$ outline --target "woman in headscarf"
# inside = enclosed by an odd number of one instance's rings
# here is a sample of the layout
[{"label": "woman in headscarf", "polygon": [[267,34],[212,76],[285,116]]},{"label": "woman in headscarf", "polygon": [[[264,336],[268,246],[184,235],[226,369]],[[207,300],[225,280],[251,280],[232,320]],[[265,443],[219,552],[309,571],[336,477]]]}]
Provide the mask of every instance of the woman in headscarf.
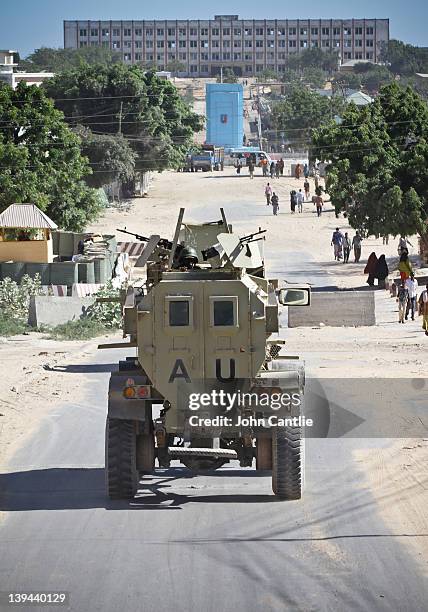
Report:
[{"label": "woman in headscarf", "polygon": [[375,272],[375,276],[378,280],[378,286],[384,288],[385,286],[385,278],[389,275],[389,271],[387,263],[383,253],[379,258],[376,265]]},{"label": "woman in headscarf", "polygon": [[298,163],[295,168],[295,178],[299,180],[301,176],[302,172],[302,168],[300,163]]},{"label": "woman in headscarf", "polygon": [[373,251],[369,257],[366,265],[363,272],[368,274],[367,282],[370,287],[373,287],[375,278],[376,268],[378,260],[376,255]]},{"label": "woman in headscarf", "polygon": [[403,252],[400,257],[400,260],[398,268],[400,275],[402,281],[405,282],[407,278],[409,278],[413,273],[413,269],[410,261],[407,252]]}]

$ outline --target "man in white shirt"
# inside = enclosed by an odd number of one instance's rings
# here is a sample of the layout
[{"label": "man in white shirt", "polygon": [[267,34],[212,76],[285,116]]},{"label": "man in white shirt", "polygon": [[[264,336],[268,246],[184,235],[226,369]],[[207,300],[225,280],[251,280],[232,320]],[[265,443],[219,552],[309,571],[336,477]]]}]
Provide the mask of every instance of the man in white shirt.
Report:
[{"label": "man in white shirt", "polygon": [[301,189],[298,190],[300,191],[296,194],[296,198],[298,210],[299,213],[302,213],[303,211],[304,194],[303,194]]},{"label": "man in white shirt", "polygon": [[410,312],[411,312],[411,319],[414,321],[415,310],[416,306],[417,291],[418,287],[418,280],[412,275],[406,279],[405,286],[408,289],[409,297],[407,304],[405,319],[407,320]]},{"label": "man in white shirt", "polygon": [[419,308],[420,308],[419,312],[423,317],[423,321],[422,326],[425,333],[428,337],[428,283],[425,290],[422,293],[419,298]]}]

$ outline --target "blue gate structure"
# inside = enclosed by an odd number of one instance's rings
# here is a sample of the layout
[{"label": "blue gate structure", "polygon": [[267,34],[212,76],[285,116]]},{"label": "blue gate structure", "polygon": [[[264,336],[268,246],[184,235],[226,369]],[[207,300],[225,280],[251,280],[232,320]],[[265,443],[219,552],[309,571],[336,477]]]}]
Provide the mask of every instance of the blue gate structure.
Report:
[{"label": "blue gate structure", "polygon": [[228,148],[242,147],[243,143],[244,128],[243,123],[243,87],[241,84],[219,83],[210,83],[206,85],[206,104],[207,134],[206,139],[207,143]]}]

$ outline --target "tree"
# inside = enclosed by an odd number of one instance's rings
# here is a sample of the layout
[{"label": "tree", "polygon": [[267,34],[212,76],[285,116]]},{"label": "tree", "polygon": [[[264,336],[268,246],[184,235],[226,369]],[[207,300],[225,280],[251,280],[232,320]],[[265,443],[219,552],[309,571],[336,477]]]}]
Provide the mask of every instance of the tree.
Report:
[{"label": "tree", "polygon": [[19,68],[31,71],[45,71],[60,72],[77,67],[83,64],[100,64],[107,65],[122,62],[122,56],[120,52],[102,47],[97,46],[75,49],[69,49],[41,47],[19,62]]},{"label": "tree", "polygon": [[99,188],[109,183],[116,181],[124,183],[134,180],[136,155],[126,139],[120,134],[113,135],[93,134],[89,129],[79,125],[74,131],[81,139],[81,146],[82,152],[88,159],[93,172],[85,178],[88,185],[95,188]]},{"label": "tree", "polygon": [[30,202],[35,204],[44,211],[63,229],[80,230],[90,221],[95,219],[100,210],[100,203],[96,191],[88,187],[83,180],[91,171],[86,158],[82,157],[80,150],[80,140],[68,127],[61,112],[57,110],[41,88],[20,83],[15,91],[6,86],[0,88],[0,114],[2,118],[0,137],[0,211],[13,203]]},{"label": "tree", "polygon": [[222,74],[219,74],[217,78],[217,82],[220,83],[220,82],[227,83],[237,83],[238,79],[237,75],[235,75],[233,68],[227,68],[229,67],[222,69]]},{"label": "tree", "polygon": [[313,135],[313,156],[327,162],[327,189],[337,211],[348,209],[350,222],[353,227],[369,234],[388,235],[411,235],[417,232],[423,234],[427,232],[428,202],[428,105],[409,87],[405,89],[394,82],[380,89],[380,94],[372,104],[362,107],[350,104],[345,111],[340,126],[332,122],[317,129]]},{"label": "tree", "polygon": [[318,127],[324,123],[329,121],[332,117],[340,112],[343,106],[343,99],[334,96],[330,99],[308,89],[302,86],[291,86],[290,90],[285,96],[283,101],[279,102],[273,106],[271,122],[274,129],[285,132],[287,138],[292,141],[306,146],[310,141],[310,134],[311,130]]},{"label": "tree", "polygon": [[308,67],[303,69],[303,81],[312,87],[317,88],[324,88],[326,81],[326,74],[321,68],[313,67]]},{"label": "tree", "polygon": [[401,41],[392,39],[388,43],[384,43],[381,48],[381,60],[387,64],[391,72],[396,75],[411,75],[417,72],[428,73],[428,49],[425,47],[421,48],[406,44]]},{"label": "tree", "polygon": [[63,111],[70,125],[75,126],[79,124],[89,128],[94,133],[115,134],[120,130],[137,155],[136,164],[136,171],[155,170],[162,170],[169,167],[178,167],[184,159],[187,150],[193,141],[194,133],[202,129],[202,118],[191,111],[189,107],[180,95],[176,87],[169,81],[156,77],[153,72],[146,72],[139,66],[126,66],[122,63],[109,66],[99,65],[84,65],[57,75],[43,84],[48,95],[55,99],[56,107]]},{"label": "tree", "polygon": [[375,93],[384,85],[388,84],[393,78],[390,71],[384,66],[374,65],[370,69],[365,72],[361,74],[361,80],[363,87],[371,93]]},{"label": "tree", "polygon": [[183,63],[178,60],[174,59],[169,61],[166,68],[168,72],[169,71],[174,75],[175,75],[179,72],[184,72],[186,71],[186,67]]},{"label": "tree", "polygon": [[355,74],[351,72],[347,73],[343,72],[339,72],[334,75],[332,83],[332,87],[334,91],[344,93],[344,90],[354,89],[357,90],[361,90],[361,77],[359,74]]},{"label": "tree", "polygon": [[299,53],[289,55],[287,62],[287,67],[292,70],[298,70],[302,71],[305,68],[318,68],[330,73],[336,71],[338,66],[339,60],[338,53],[335,51],[324,51],[319,48],[308,48],[310,49],[305,49]]},{"label": "tree", "polygon": [[259,82],[264,82],[270,80],[278,80],[278,76],[276,72],[274,70],[270,69],[265,69],[257,75],[256,80]]}]

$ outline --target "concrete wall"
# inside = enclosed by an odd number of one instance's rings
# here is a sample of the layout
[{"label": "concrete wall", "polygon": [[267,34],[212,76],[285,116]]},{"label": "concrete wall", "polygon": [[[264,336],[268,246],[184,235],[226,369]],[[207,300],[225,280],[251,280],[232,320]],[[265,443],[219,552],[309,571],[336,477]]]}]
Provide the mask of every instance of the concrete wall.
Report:
[{"label": "concrete wall", "polygon": [[85,315],[86,309],[95,302],[96,296],[82,298],[74,297],[40,296],[33,296],[30,299],[28,324],[33,327],[37,327],[41,325],[54,326],[74,320],[78,319]]},{"label": "concrete wall", "polygon": [[12,241],[0,241],[0,261],[30,262],[39,263],[48,263],[53,261],[53,254],[52,239],[47,240]]},{"label": "concrete wall", "polygon": [[334,327],[349,326],[370,326],[375,325],[376,321],[375,316],[375,304],[374,291],[328,291],[312,292],[311,297],[311,305],[308,307],[288,307],[288,323],[289,327],[308,327],[317,326],[321,323],[325,325]]}]

